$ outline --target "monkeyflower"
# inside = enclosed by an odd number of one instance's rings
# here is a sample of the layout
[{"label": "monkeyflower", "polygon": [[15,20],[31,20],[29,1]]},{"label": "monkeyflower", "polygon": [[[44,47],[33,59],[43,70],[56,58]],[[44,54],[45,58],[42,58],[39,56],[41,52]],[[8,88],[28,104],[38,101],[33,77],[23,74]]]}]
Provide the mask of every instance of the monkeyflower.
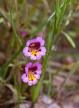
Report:
[{"label": "monkeyflower", "polygon": [[30,63],[26,64],[25,68],[24,73],[23,73],[21,78],[24,83],[26,83],[30,86],[37,84],[38,80],[40,79],[40,77],[42,70],[41,71],[42,65],[38,62],[35,63],[29,62]]},{"label": "monkeyflower", "polygon": [[26,56],[30,57],[32,61],[33,60],[37,60],[41,59],[41,57],[45,55],[46,51],[46,49],[44,45],[45,43],[44,39],[41,37],[37,37],[33,39],[27,41],[26,44],[25,48],[23,50],[23,54]]}]

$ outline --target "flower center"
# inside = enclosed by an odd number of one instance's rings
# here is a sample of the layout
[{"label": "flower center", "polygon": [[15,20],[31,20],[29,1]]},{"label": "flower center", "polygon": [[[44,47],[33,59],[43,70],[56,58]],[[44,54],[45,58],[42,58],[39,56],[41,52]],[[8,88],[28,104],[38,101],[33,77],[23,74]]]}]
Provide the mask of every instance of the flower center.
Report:
[{"label": "flower center", "polygon": [[38,54],[40,50],[40,43],[38,42],[34,42],[36,43],[31,43],[29,46],[29,53],[30,51],[33,56],[39,55]]},{"label": "flower center", "polygon": [[31,49],[39,50],[40,46],[40,42],[34,42],[30,44],[29,47]]},{"label": "flower center", "polygon": [[35,73],[36,69],[37,71],[37,66],[31,66],[33,67],[29,67],[29,71],[30,71],[34,73]]},{"label": "flower center", "polygon": [[35,50],[33,50],[32,49],[31,54],[34,56],[38,55],[39,51]]},{"label": "flower center", "polygon": [[34,67],[30,67],[28,71],[28,78],[31,82],[32,81],[36,79],[35,75],[37,68],[36,66],[32,66]]},{"label": "flower center", "polygon": [[28,74],[28,79],[31,81],[35,80],[37,78],[35,77],[33,72],[29,71]]}]

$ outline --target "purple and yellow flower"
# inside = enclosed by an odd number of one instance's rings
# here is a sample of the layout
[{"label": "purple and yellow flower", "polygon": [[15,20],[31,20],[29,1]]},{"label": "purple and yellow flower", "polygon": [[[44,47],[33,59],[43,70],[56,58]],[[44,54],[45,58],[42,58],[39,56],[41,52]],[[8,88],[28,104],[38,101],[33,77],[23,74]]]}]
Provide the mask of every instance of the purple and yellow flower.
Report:
[{"label": "purple and yellow flower", "polygon": [[45,42],[43,38],[42,37],[38,37],[27,41],[26,46],[23,50],[23,53],[24,55],[29,57],[33,60],[37,60],[41,59],[41,57],[45,55],[46,51],[46,48],[44,46]]},{"label": "purple and yellow flower", "polygon": [[25,67],[25,71],[22,76],[23,77],[21,77],[23,82],[28,84],[30,86],[37,84],[37,83],[40,78],[40,77],[42,70],[41,71],[42,65],[38,62],[34,63],[30,62],[28,64],[27,63]]}]

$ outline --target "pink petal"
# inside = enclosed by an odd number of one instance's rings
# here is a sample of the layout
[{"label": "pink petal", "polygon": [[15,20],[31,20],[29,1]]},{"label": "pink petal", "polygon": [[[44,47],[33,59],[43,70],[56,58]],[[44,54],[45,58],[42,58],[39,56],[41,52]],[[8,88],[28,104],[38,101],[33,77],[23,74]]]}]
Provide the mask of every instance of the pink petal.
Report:
[{"label": "pink petal", "polygon": [[28,85],[31,86],[33,85],[32,81],[28,81]]},{"label": "pink petal", "polygon": [[37,60],[40,60],[41,58],[41,54],[39,53],[36,57]]},{"label": "pink petal", "polygon": [[31,55],[30,59],[31,57],[31,60],[36,60],[37,59],[36,56]]},{"label": "pink petal", "polygon": [[27,79],[26,74],[23,74],[21,78],[24,83],[27,83],[28,81],[28,77]]},{"label": "pink petal", "polygon": [[32,81],[33,85],[37,84],[38,81],[36,80],[34,80]]},{"label": "pink petal", "polygon": [[31,40],[29,40],[26,42],[26,46],[29,46],[31,42]]},{"label": "pink petal", "polygon": [[26,42],[26,46],[28,46],[32,43],[36,42],[36,38],[29,40]]},{"label": "pink petal", "polygon": [[26,64],[26,68],[27,66],[28,68],[32,66],[32,62],[30,62]]},{"label": "pink petal", "polygon": [[31,55],[29,51],[28,53],[28,47],[25,47],[23,50],[23,54],[26,56],[30,56]]},{"label": "pink petal", "polygon": [[41,70],[37,70],[36,73],[40,75],[42,72]]},{"label": "pink petal", "polygon": [[41,37],[37,37],[36,39],[39,43],[40,41],[41,46],[44,46],[45,42],[43,38]]},{"label": "pink petal", "polygon": [[45,47],[41,47],[40,55],[41,54],[43,57],[46,53],[46,48]]},{"label": "pink petal", "polygon": [[35,75],[36,79],[40,79],[40,75],[38,74]]},{"label": "pink petal", "polygon": [[37,66],[37,67],[39,71],[42,67],[41,63],[37,62],[33,64],[35,65],[33,66]]},{"label": "pink petal", "polygon": [[25,72],[28,73],[28,68],[32,66],[32,62],[28,62],[30,63],[26,64],[25,68]]}]

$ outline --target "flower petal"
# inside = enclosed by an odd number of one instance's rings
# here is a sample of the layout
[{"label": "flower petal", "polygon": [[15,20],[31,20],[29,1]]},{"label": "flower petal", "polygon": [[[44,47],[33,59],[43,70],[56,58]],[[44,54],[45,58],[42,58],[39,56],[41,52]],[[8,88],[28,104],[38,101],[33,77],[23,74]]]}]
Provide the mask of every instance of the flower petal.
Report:
[{"label": "flower petal", "polygon": [[36,56],[31,55],[30,59],[31,57],[31,60],[36,60],[37,59]]},{"label": "flower petal", "polygon": [[42,72],[41,70],[37,70],[36,73],[40,75]]},{"label": "flower petal", "polygon": [[41,59],[41,55],[40,52],[37,56],[36,54],[36,59],[39,60]]},{"label": "flower petal", "polygon": [[33,64],[35,65],[33,66],[37,66],[38,70],[41,70],[42,67],[41,63],[37,62]]},{"label": "flower petal", "polygon": [[32,53],[28,52],[28,47],[25,47],[23,50],[23,54],[26,56],[30,56],[31,54]]},{"label": "flower petal", "polygon": [[24,73],[21,78],[24,83],[27,83],[28,81],[28,79],[25,73]]},{"label": "flower petal", "polygon": [[25,68],[25,72],[28,73],[28,68],[32,66],[32,62],[28,62],[30,63],[26,64]]},{"label": "flower petal", "polygon": [[26,42],[26,46],[28,46],[32,43],[36,42],[36,38],[29,40]]},{"label": "flower petal", "polygon": [[35,75],[36,79],[40,79],[40,75],[38,74]]},{"label": "flower petal", "polygon": [[40,55],[41,54],[43,57],[46,53],[46,48],[45,47],[41,47]]},{"label": "flower petal", "polygon": [[32,66],[32,62],[28,62],[30,63],[26,64],[26,68],[27,66],[28,68]]},{"label": "flower petal", "polygon": [[41,37],[37,37],[36,40],[38,42],[40,42],[41,46],[44,46],[45,42],[43,38]]},{"label": "flower petal", "polygon": [[26,42],[26,46],[29,46],[31,42],[31,40],[29,40]]},{"label": "flower petal", "polygon": [[38,79],[32,81],[33,85],[37,84],[38,81],[36,80]]},{"label": "flower petal", "polygon": [[33,85],[33,82],[32,81],[28,81],[28,85],[31,86]]}]

